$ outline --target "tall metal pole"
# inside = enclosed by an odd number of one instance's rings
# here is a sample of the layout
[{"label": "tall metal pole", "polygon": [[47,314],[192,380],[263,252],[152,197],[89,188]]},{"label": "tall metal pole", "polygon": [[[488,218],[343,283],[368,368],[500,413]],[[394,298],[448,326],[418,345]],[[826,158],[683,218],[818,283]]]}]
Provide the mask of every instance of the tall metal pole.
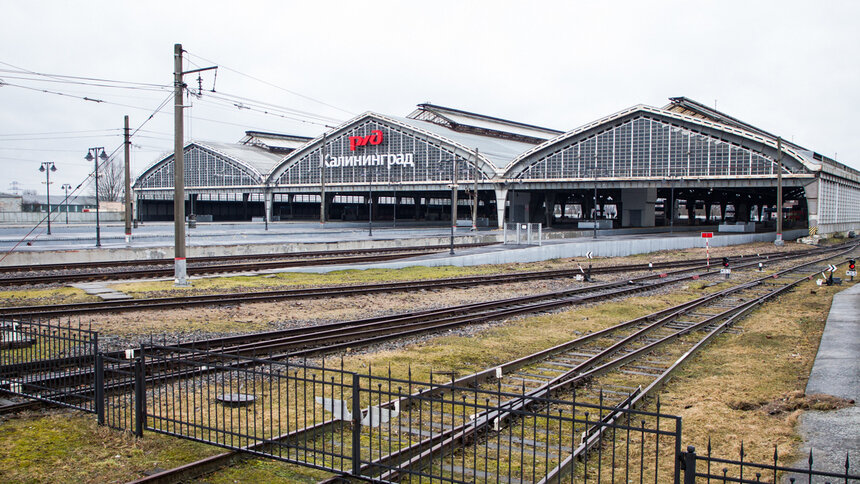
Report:
[{"label": "tall metal pole", "polygon": [[669,207],[670,221],[670,233],[673,233],[674,221],[675,208],[674,189],[674,180],[670,178],[670,203]]},{"label": "tall metal pole", "polygon": [[452,162],[451,206],[451,222],[450,245],[450,255],[455,255],[454,246],[454,236],[457,219],[457,159],[455,155]]},{"label": "tall metal pole", "polygon": [[132,216],[131,193],[130,170],[130,142],[129,119],[128,115],[124,115],[124,147],[125,169],[125,229],[126,243],[130,243],[131,239],[131,220]]},{"label": "tall metal pole", "polygon": [[781,137],[778,137],[777,142],[777,201],[777,210],[776,237],[774,243],[777,246],[783,246],[784,242],[782,237],[783,225],[783,215],[782,172],[782,165],[781,161],[782,157]]},{"label": "tall metal pole", "polygon": [[48,205],[47,218],[47,235],[51,235],[51,215],[52,211],[50,197],[50,176],[51,168],[54,168],[54,164],[51,162],[43,162],[41,168],[42,171],[45,171],[46,175],[47,204]]},{"label": "tall metal pole", "polygon": [[69,222],[69,218],[68,216],[69,212],[68,197],[68,190],[71,189],[71,185],[67,184],[63,184],[61,188],[65,191],[65,200],[64,198],[65,206],[65,222],[67,226]]},{"label": "tall metal pole", "polygon": [[477,147],[475,150],[475,157],[473,165],[474,173],[473,199],[472,222],[472,231],[477,231],[477,222],[478,200],[478,173],[479,175],[478,166],[479,151]]},{"label": "tall metal pole", "polygon": [[106,161],[108,158],[103,147],[95,147],[89,149],[85,159],[88,161],[93,161],[95,165],[94,176],[95,174],[96,216],[96,247],[101,247],[100,238],[100,227],[99,210],[100,206],[99,199],[99,177],[98,170],[100,161]]},{"label": "tall metal pole", "polygon": [[595,171],[594,184],[594,204],[593,211],[594,215],[593,228],[593,239],[597,238],[598,211],[597,206],[598,206],[597,189],[597,174]]},{"label": "tall metal pole", "polygon": [[373,207],[372,190],[372,176],[370,171],[368,167],[368,200],[369,220],[369,224],[368,226],[369,230],[368,234],[370,238],[372,235],[372,211]]},{"label": "tall metal pole", "polygon": [[326,197],[325,188],[325,168],[327,133],[323,133],[320,164],[320,201],[321,205],[320,210],[320,224],[325,225],[326,215],[325,210],[326,206],[325,201]]},{"label": "tall metal pole", "polygon": [[[393,199],[394,203],[393,208],[393,212],[392,227],[396,229],[396,220],[398,200],[397,195],[397,184],[392,181],[391,176],[391,172],[389,169],[388,174],[389,182],[393,188]],[[402,175],[398,175],[398,181],[399,182]]]},{"label": "tall metal pole", "polygon": [[185,213],[184,172],[184,162],[183,155],[184,145],[183,100],[182,44],[175,44],[174,49],[174,205],[175,253],[175,286],[187,286],[185,234],[184,217]]},{"label": "tall metal pole", "polygon": [[[95,176],[96,220],[96,247],[101,247],[100,238],[100,218],[99,183],[99,173],[98,171],[100,159],[98,151],[98,148],[95,149],[94,158],[95,169],[94,172]],[[104,150],[105,149],[101,148],[102,156],[104,156]]]}]

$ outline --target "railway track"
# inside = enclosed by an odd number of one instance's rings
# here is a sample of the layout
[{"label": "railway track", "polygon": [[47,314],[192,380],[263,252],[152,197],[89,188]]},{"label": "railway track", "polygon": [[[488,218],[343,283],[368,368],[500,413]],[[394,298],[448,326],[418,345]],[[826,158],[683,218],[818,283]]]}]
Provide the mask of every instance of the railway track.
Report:
[{"label": "railway track", "polygon": [[[384,292],[388,293],[495,284],[501,284],[534,280],[564,278],[600,274],[629,273],[658,271],[659,274],[668,269],[698,266],[705,267],[706,259],[589,268],[587,273],[583,268],[522,272],[516,273],[387,283],[329,286],[294,289],[169,297],[47,305],[0,307],[0,317],[30,317],[35,316],[50,317],[103,312],[108,311],[113,312],[186,307],[202,305],[223,305],[295,299],[306,299],[349,296]],[[779,260],[785,254],[766,254],[732,259],[732,261],[758,262]],[[817,253],[823,249],[814,249],[807,254]]]},{"label": "railway track", "polygon": [[[275,359],[306,356],[397,339],[535,312],[551,310],[567,306],[589,303],[653,289],[687,279],[691,270],[701,271],[705,268],[693,266],[670,273],[658,272],[633,278],[541,294],[396,315],[330,323],[309,328],[298,328],[242,335],[231,336],[179,343],[174,347],[196,350],[206,353],[215,351],[237,355],[266,355]],[[63,403],[61,396],[68,393],[64,388],[92,384],[96,377],[93,369],[94,355],[76,355],[56,358],[41,358],[31,362],[4,361],[4,378],[17,377],[25,387],[47,399]],[[178,376],[174,374],[157,375],[149,371],[147,380],[150,384]],[[106,358],[127,361],[126,350],[105,352]],[[131,371],[131,362],[114,364],[113,373]],[[695,277],[705,277],[716,272],[704,272]],[[7,411],[20,410],[20,406],[8,407]],[[123,390],[121,385],[112,388],[117,391]],[[756,261],[750,260],[746,265],[755,265]],[[528,274],[533,279],[541,274]]]},{"label": "railway track", "polygon": [[[243,272],[312,265],[326,265],[377,262],[430,254],[448,250],[450,246],[427,246],[423,247],[386,249],[358,249],[351,251],[327,251],[239,256],[209,257],[188,258],[188,275],[200,275]],[[12,286],[42,284],[61,284],[73,282],[149,278],[172,277],[174,273],[173,259],[119,261],[0,267],[0,286]],[[467,248],[486,246],[490,244],[460,244],[456,247]],[[145,265],[145,269],[128,269]],[[224,261],[238,261],[225,265]],[[103,269],[98,272],[91,269]]]},{"label": "railway track", "polygon": [[[359,443],[364,457],[361,475],[388,482],[424,476],[437,476],[455,482],[551,482],[572,471],[577,459],[587,459],[592,449],[592,460],[598,462],[617,450],[600,443],[606,433],[614,430],[613,423],[630,415],[629,410],[651,395],[682,364],[715,337],[765,301],[779,295],[823,269],[821,258],[731,287],[662,311],[617,325],[537,353],[443,384],[407,392],[389,387],[378,391],[378,408],[398,409],[397,418],[365,430]],[[356,443],[340,441],[342,435],[332,431],[332,419],[281,436],[289,459],[300,461],[319,448],[348,448]],[[204,468],[209,471],[237,457],[235,453],[227,453],[146,478],[136,482],[173,482],[177,475],[188,477]],[[561,434],[583,436],[579,441],[562,441],[530,407],[545,406],[570,424]],[[247,447],[245,452],[256,452],[282,439],[273,439]],[[558,398],[578,402],[571,406],[552,401]],[[475,411],[453,411],[458,404]],[[487,449],[497,449],[496,455],[487,455]]]},{"label": "railway track", "polygon": [[[394,315],[328,323],[314,326],[212,338],[175,344],[175,348],[194,349],[205,353],[218,352],[248,356],[267,355],[272,360],[325,353],[403,338],[526,314],[597,302],[655,289],[688,280],[719,275],[705,267],[693,266],[669,272],[659,272],[598,284],[539,294]],[[92,364],[92,354],[88,357],[77,355],[73,357],[46,358],[30,363],[5,364],[6,371],[23,374],[34,371],[44,374],[44,369]],[[90,383],[94,377],[92,370],[74,371],[73,378],[62,372],[50,371],[44,376],[30,378],[26,384],[34,388],[53,390],[73,382],[77,385]],[[127,357],[127,350],[105,352],[108,358],[122,359]],[[749,258],[737,268],[758,266],[758,258]],[[800,256],[799,253],[770,258],[771,263]],[[546,272],[524,274],[529,279],[546,277]],[[548,271],[555,274],[563,273],[569,275],[569,271]],[[622,267],[622,272],[627,273],[631,266]],[[503,281],[512,275],[503,275]],[[127,371],[127,367],[118,369]]]}]

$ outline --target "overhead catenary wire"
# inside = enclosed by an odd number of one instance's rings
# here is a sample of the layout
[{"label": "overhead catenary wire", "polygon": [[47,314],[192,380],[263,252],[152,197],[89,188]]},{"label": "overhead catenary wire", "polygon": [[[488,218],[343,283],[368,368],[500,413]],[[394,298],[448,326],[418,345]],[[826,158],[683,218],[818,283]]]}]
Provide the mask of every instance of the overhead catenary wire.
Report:
[{"label": "overhead catenary wire", "polygon": [[146,83],[131,81],[115,80],[103,78],[99,78],[54,74],[42,73],[19,67],[6,62],[0,61],[1,64],[11,67],[17,70],[17,71],[0,70],[0,72],[14,72],[23,73],[57,79],[64,79],[83,80],[99,82],[105,82],[119,84],[123,84],[135,86],[154,87],[164,87],[172,89],[173,85],[152,83]]},{"label": "overhead catenary wire", "polygon": [[[50,211],[34,226],[11,248],[0,257],[0,263],[4,260],[35,232],[53,213]],[[61,204],[66,204],[70,199],[76,199],[78,191],[87,186],[92,179],[96,184],[99,181],[95,179],[95,174],[96,170],[90,173],[70,192],[65,196]],[[132,136],[145,126],[160,110],[164,108],[172,97],[172,93],[166,97],[150,115],[144,120],[140,124],[129,136]],[[116,154],[123,146],[124,142],[113,149],[106,159],[100,162],[96,161],[98,168],[104,164],[112,162],[113,158]],[[30,240],[34,240],[41,236],[45,232],[41,232]],[[55,217],[59,217],[61,212],[57,211]],[[97,156],[96,160],[100,160]]]},{"label": "overhead catenary wire", "polygon": [[0,137],[13,136],[30,136],[43,135],[66,134],[89,133],[99,132],[118,131],[122,131],[122,128],[108,128],[104,129],[83,130],[71,131],[62,131],[46,132],[24,133],[14,133],[0,134]]},{"label": "overhead catenary wire", "polygon": [[302,98],[328,107],[343,112],[352,116],[356,114],[350,111],[314,98],[280,86],[270,82],[242,72],[238,70],[187,51],[186,52],[189,57],[194,57],[210,64],[216,65],[220,68],[227,70],[256,81]]}]

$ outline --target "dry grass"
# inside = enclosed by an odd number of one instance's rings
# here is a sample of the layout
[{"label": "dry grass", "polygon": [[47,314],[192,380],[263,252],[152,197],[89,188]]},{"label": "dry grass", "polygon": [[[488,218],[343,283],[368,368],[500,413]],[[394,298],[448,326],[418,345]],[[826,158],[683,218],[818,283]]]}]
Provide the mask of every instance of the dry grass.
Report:
[{"label": "dry grass", "polygon": [[71,287],[58,287],[60,288],[42,289],[10,290],[6,291],[0,291],[0,306],[48,305],[51,304],[62,304],[97,301],[97,297],[86,294],[83,290]]},{"label": "dry grass", "polygon": [[[684,417],[684,444],[705,448],[708,436],[713,437],[716,454],[735,458],[742,439],[750,460],[767,461],[773,451],[772,445],[779,444],[781,456],[797,447],[794,424],[803,408],[845,404],[823,398],[815,399],[797,394],[805,386],[833,293],[845,288],[819,288],[807,282],[793,293],[767,305],[742,323],[744,333],[723,335],[680,371],[663,390],[663,412]],[[62,413],[0,422],[0,472],[7,480],[33,482],[114,482],[139,477],[139,472],[157,466],[165,468],[215,453],[216,449],[147,433],[143,441],[96,427],[92,417]],[[720,287],[690,282],[687,292],[641,297],[477,327],[466,339],[461,335],[443,335],[403,347],[362,354],[349,353],[344,360],[345,369],[366,373],[371,366],[374,374],[388,373],[389,365],[394,376],[404,377],[411,371],[415,379],[428,380],[431,371],[465,374],[492,366],[697,296],[701,290],[712,291]],[[145,334],[150,331],[252,331],[267,328],[272,320],[349,319],[367,314],[506,297],[494,287],[472,290],[327,300],[314,302],[243,305],[220,309],[197,309],[100,317],[100,330],[122,334]],[[325,474],[280,463],[255,460],[205,478],[205,482],[316,482]],[[678,252],[628,258],[625,262],[701,257],[701,248]],[[293,279],[291,285],[354,283],[346,273],[327,278]],[[60,440],[62,445],[47,452],[43,462],[25,456]],[[415,274],[386,271],[369,277],[419,279]],[[746,246],[738,250],[751,254],[773,250],[771,244]],[[712,258],[738,254],[727,249],[711,249]],[[572,261],[546,261],[541,268],[558,268]],[[283,281],[258,276],[261,283],[284,285]],[[535,290],[533,285],[511,286],[511,291]],[[140,293],[163,290],[147,286]],[[426,277],[441,277],[435,268]],[[804,247],[790,243],[791,249]],[[509,265],[497,270],[513,270]]]},{"label": "dry grass", "polygon": [[142,472],[156,468],[170,468],[200,458],[217,453],[219,449],[150,433],[143,439],[137,439],[125,433],[98,426],[92,415],[69,411],[55,411],[50,413],[6,420],[0,423],[0,472],[3,482],[51,483],[62,482],[101,483],[126,482],[140,477]]},{"label": "dry grass", "polygon": [[684,424],[684,446],[692,445],[704,450],[710,437],[715,455],[737,459],[742,441],[749,461],[768,462],[772,460],[774,444],[779,447],[780,455],[790,458],[799,442],[795,427],[799,413],[806,408],[838,408],[846,402],[826,398],[803,395],[833,295],[846,287],[818,287],[812,282],[805,282],[789,294],[767,304],[740,323],[744,330],[739,334],[722,335],[678,372],[676,376],[661,392],[664,413],[682,416]]}]

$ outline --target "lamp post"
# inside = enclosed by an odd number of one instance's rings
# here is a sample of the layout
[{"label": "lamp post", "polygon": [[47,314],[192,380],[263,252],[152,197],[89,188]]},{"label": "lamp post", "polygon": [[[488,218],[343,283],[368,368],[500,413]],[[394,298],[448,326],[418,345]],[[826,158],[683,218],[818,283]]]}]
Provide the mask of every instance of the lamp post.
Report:
[{"label": "lamp post", "polygon": [[594,213],[593,220],[593,239],[597,239],[598,215],[598,199],[597,180],[598,176],[602,174],[603,170],[595,168],[589,170],[594,178],[593,213]]},{"label": "lamp post", "polygon": [[777,206],[776,237],[774,243],[775,246],[783,246],[784,242],[782,237],[783,225],[783,198],[782,175],[782,146],[781,137],[778,137],[777,142],[777,148],[778,152],[777,157]]},{"label": "lamp post", "polygon": [[[369,224],[368,225],[368,236],[372,238],[372,211],[373,207],[372,192],[372,183],[373,179],[369,167],[367,171],[368,183],[368,211],[369,209],[368,220]],[[375,164],[374,166],[374,174],[375,172]]]},{"label": "lamp post", "polygon": [[39,171],[46,174],[47,206],[48,204],[47,219],[47,234],[51,236],[51,215],[52,211],[50,199],[50,173],[56,171],[56,168],[53,162],[42,162]]},{"label": "lamp post", "polygon": [[451,188],[451,221],[450,244],[450,255],[455,255],[454,246],[455,229],[457,221],[457,191],[458,187],[457,180],[457,159],[455,156],[452,160],[452,182],[450,186]]},{"label": "lamp post", "polygon": [[88,161],[94,161],[95,169],[94,176],[95,174],[95,187],[96,209],[96,247],[101,247],[100,238],[99,202],[99,177],[98,172],[99,164],[99,160],[106,161],[108,158],[103,147],[88,148],[88,152],[85,158]]},{"label": "lamp post", "polygon": [[68,199],[68,191],[72,188],[71,185],[66,183],[61,186],[61,187],[65,192],[65,197],[64,202],[66,207],[65,208],[66,220],[65,222],[67,226],[69,222],[68,217],[69,210]]}]

